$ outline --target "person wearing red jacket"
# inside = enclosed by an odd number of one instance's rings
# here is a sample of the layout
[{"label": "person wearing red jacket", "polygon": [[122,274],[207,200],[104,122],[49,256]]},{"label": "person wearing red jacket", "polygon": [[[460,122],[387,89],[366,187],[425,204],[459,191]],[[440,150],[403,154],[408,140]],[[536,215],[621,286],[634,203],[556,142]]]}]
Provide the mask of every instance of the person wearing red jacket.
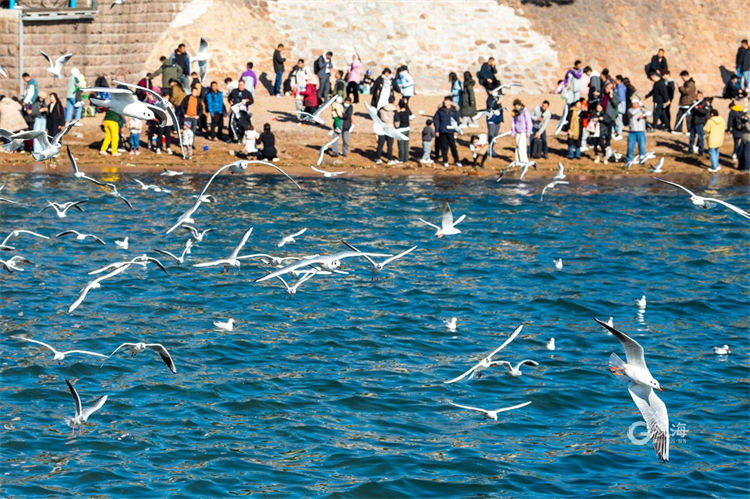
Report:
[{"label": "person wearing red jacket", "polygon": [[312,113],[318,108],[317,87],[316,83],[314,80],[307,83],[304,90],[300,91],[300,93],[303,97],[304,112],[308,113]]}]

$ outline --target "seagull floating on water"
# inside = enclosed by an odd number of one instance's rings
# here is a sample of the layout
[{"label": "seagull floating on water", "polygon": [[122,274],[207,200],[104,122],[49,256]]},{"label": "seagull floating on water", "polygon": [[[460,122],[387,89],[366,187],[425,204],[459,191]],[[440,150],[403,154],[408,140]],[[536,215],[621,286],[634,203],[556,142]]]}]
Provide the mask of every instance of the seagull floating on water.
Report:
[{"label": "seagull floating on water", "polygon": [[561,258],[554,260],[554,263],[556,270],[561,271],[563,268],[563,262]]},{"label": "seagull floating on water", "polygon": [[121,349],[125,350],[133,356],[148,349],[157,353],[165,364],[173,374],[177,373],[172,357],[164,346],[158,343],[152,343],[138,342],[136,343],[124,343],[117,347],[110,355],[105,358],[109,359],[110,358]]},{"label": "seagull floating on water", "polygon": [[454,226],[456,226],[465,219],[466,215],[461,215],[455,222],[453,216],[449,203],[445,202],[443,209],[441,224],[441,227],[426,221],[420,217],[418,220],[428,226],[436,229],[435,235],[439,238],[450,235],[454,235],[462,232]]},{"label": "seagull floating on water", "polygon": [[129,246],[129,237],[126,237],[122,240],[115,240],[115,244],[120,248],[124,250],[127,250]]},{"label": "seagull floating on water", "polygon": [[639,299],[635,299],[637,306],[640,311],[644,311],[647,305],[646,295],[641,295],[643,296]]},{"label": "seagull floating on water", "polygon": [[750,219],[750,213],[730,203],[714,198],[710,198],[697,195],[683,186],[679,184],[658,178],[655,179],[659,181],[681,189],[690,195],[690,200],[694,207],[702,209],[708,209],[713,208],[717,203],[729,209],[742,217]]},{"label": "seagull floating on water", "polygon": [[494,419],[493,420],[498,422],[498,415],[499,413],[513,410],[521,408],[531,404],[531,401],[527,401],[527,402],[508,407],[498,409],[494,410],[488,410],[480,408],[458,404],[451,401],[447,401],[453,406],[469,410],[480,412],[484,414],[486,418]]},{"label": "seagull floating on water", "polygon": [[235,321],[232,317],[226,321],[214,321],[213,323],[216,328],[226,331],[233,331],[233,326]]},{"label": "seagull floating on water", "polygon": [[87,422],[89,417],[103,406],[107,400],[107,395],[99,397],[87,408],[82,408],[80,397],[77,391],[70,381],[66,379],[66,382],[75,403],[75,416],[72,418],[65,418],[65,422],[72,428],[72,432],[71,437],[75,436],[75,430],[76,424],[79,428],[79,436],[82,432],[81,427]]},{"label": "seagull floating on water", "polygon": [[452,317],[449,319],[443,319],[443,322],[446,328],[449,332],[456,332],[457,328],[457,319],[456,317]]},{"label": "seagull floating on water", "polygon": [[471,380],[475,375],[480,379],[482,370],[489,368],[493,365],[492,357],[513,341],[517,335],[521,332],[523,325],[519,325],[502,345],[483,358],[471,368],[459,376],[450,380],[444,382],[444,384],[450,384],[462,380],[468,376],[468,380]]},{"label": "seagull floating on water", "polygon": [[555,342],[555,338],[553,337],[549,339],[546,345],[547,350],[554,351],[556,348]]},{"label": "seagull floating on water", "polygon": [[669,461],[669,421],[667,409],[663,401],[655,394],[654,389],[662,391],[659,382],[654,379],[645,363],[644,350],[640,344],[625,334],[595,318],[597,323],[610,331],[621,343],[625,350],[627,362],[623,362],[614,352],[609,356],[610,371],[617,376],[622,376],[625,382],[629,381],[628,390],[633,400],[640,411],[646,423],[649,436],[660,459],[665,462]]},{"label": "seagull floating on water", "polygon": [[731,354],[731,350],[729,346],[725,344],[721,347],[713,347],[713,352],[718,355],[726,355]]}]

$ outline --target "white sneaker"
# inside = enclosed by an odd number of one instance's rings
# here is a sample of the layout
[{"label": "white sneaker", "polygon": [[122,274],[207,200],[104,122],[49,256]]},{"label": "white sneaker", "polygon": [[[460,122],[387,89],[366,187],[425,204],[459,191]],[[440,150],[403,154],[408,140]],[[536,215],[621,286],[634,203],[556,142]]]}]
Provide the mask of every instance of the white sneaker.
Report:
[{"label": "white sneaker", "polygon": [[162,153],[161,149],[157,149],[156,152],[156,154],[161,155],[159,154],[163,154]]},{"label": "white sneaker", "polygon": [[585,152],[589,150],[589,148],[588,147],[584,145],[580,149],[581,152]]},{"label": "white sneaker", "polygon": [[386,164],[391,165],[395,165],[399,163],[399,161],[395,160],[391,160]]},{"label": "white sneaker", "polygon": [[721,168],[722,167],[718,166],[715,168],[709,168],[707,172],[714,173],[718,172]]},{"label": "white sneaker", "polygon": [[622,136],[620,135],[615,135],[613,138],[614,141],[620,141],[622,140]]},{"label": "white sneaker", "polygon": [[383,163],[381,159],[377,159],[375,162],[376,165],[379,165]]},{"label": "white sneaker", "polygon": [[81,127],[84,125],[79,121],[78,121],[74,123],[74,126],[77,127]]},{"label": "white sneaker", "polygon": [[456,166],[458,167],[462,167],[463,166],[461,162],[456,162]]},{"label": "white sneaker", "polygon": [[449,165],[449,163],[445,162],[444,161],[443,165],[446,169]]},{"label": "white sneaker", "polygon": [[738,160],[737,156],[736,154],[732,154],[732,161],[737,162]]}]

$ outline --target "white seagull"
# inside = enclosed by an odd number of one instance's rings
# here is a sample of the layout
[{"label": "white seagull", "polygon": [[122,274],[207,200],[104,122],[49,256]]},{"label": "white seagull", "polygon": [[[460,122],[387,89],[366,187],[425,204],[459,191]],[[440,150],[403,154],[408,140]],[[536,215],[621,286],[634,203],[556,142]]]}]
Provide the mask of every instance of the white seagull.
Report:
[{"label": "white seagull", "polygon": [[253,227],[250,227],[243,235],[239,243],[232,252],[229,257],[212,261],[194,264],[193,267],[203,268],[217,266],[222,266],[226,268],[231,267],[240,268],[240,260],[236,259],[239,253],[245,245],[253,231]]},{"label": "white seagull", "polygon": [[190,231],[195,242],[202,242],[208,233],[217,230],[212,228],[206,229],[202,231],[198,231],[193,225],[185,224],[181,226],[184,229]]},{"label": "white seagull", "polygon": [[646,295],[642,295],[642,297],[638,299],[635,299],[638,308],[641,312],[645,310],[647,305]]},{"label": "white seagull", "polygon": [[120,350],[124,349],[133,356],[148,349],[157,353],[165,364],[173,374],[177,373],[172,357],[163,345],[155,343],[136,342],[138,343],[124,343],[117,347],[110,355],[105,358],[109,359]]},{"label": "white seagull", "polygon": [[[145,103],[139,100],[134,93],[130,90],[122,88],[96,87],[92,87],[81,90],[89,95],[89,100],[92,105],[110,110],[124,117],[130,117],[143,120],[151,120],[155,119],[154,111]],[[97,94],[108,94],[109,98],[96,97]]]},{"label": "white seagull", "polygon": [[553,351],[556,349],[555,338],[553,337],[549,339],[546,345],[547,350]]},{"label": "white seagull", "polygon": [[450,404],[456,407],[479,412],[483,413],[486,417],[498,422],[498,413],[504,412],[521,408],[531,404],[531,401],[527,401],[527,402],[508,407],[498,409],[494,410],[490,410],[457,404],[451,401],[449,401]]},{"label": "white seagull", "polygon": [[70,130],[78,121],[74,120],[69,123],[51,139],[44,130],[30,130],[18,132],[5,137],[10,140],[19,140],[24,141],[29,139],[33,139],[41,147],[41,151],[37,152],[32,152],[32,157],[37,161],[44,161],[52,158],[58,155],[61,151],[61,146],[60,142],[63,136],[69,132]]},{"label": "white seagull", "polygon": [[133,208],[129,200],[120,194],[115,184],[108,182],[102,182],[86,175],[85,173],[79,170],[76,159],[72,154],[69,147],[66,146],[68,157],[74,172],[74,178],[85,180],[102,187],[108,188],[108,194],[120,199],[131,209]]},{"label": "white seagull", "polygon": [[141,190],[147,191],[148,190],[152,190],[157,193],[169,193],[172,191],[153,184],[146,184],[138,179],[132,179],[140,186]]},{"label": "white seagull", "polygon": [[[318,159],[316,165],[320,166],[323,160],[325,151],[328,148],[337,141],[339,140],[340,136],[339,134],[334,134],[334,137],[320,148]],[[323,171],[321,170],[315,170],[318,171]]]},{"label": "white seagull", "polygon": [[650,172],[653,173],[663,173],[663,169],[662,169],[665,160],[663,156],[655,166],[651,168]]},{"label": "white seagull", "polygon": [[513,341],[517,335],[521,332],[523,325],[519,325],[502,345],[493,351],[468,370],[459,376],[450,380],[444,382],[444,384],[450,384],[462,380],[468,376],[468,380],[472,379],[475,375],[480,379],[482,370],[489,368],[493,365],[492,357]]},{"label": "white seagull", "polygon": [[[372,273],[371,280],[379,280],[379,275],[383,268],[390,263],[403,257],[415,250],[418,246],[415,245],[404,251],[398,254],[388,258],[381,262],[376,262],[368,256],[363,257],[371,264]],[[341,242],[354,251],[360,251],[359,249],[345,241]]]},{"label": "white seagull", "polygon": [[127,250],[129,246],[129,237],[126,236],[123,240],[115,240],[115,244],[120,248],[124,250]]},{"label": "white seagull", "polygon": [[75,403],[75,416],[72,418],[65,418],[65,423],[72,427],[72,432],[71,437],[75,436],[75,430],[76,424],[79,428],[79,436],[82,432],[81,428],[87,422],[89,417],[103,406],[107,400],[107,395],[96,398],[90,407],[83,409],[79,394],[70,381],[66,379],[66,382]]},{"label": "white seagull", "polygon": [[[506,367],[510,376],[517,377],[523,374],[520,369],[522,365],[528,365],[534,367],[538,367],[539,365],[535,360],[525,359],[514,366],[509,362],[504,360],[498,361],[493,361],[490,365],[491,367],[498,366],[502,366]],[[546,347],[550,350],[554,350],[554,339],[551,339],[553,348],[549,348],[550,344],[549,342]]]},{"label": "white seagull", "polygon": [[0,260],[0,266],[9,273],[16,271],[22,272],[24,269],[18,266],[19,263],[30,264],[33,262],[22,256],[16,255],[7,260]]},{"label": "white seagull", "polygon": [[290,235],[282,237],[281,241],[276,246],[280,248],[287,244],[290,244],[296,242],[295,238],[303,234],[307,231],[307,227],[302,229]]},{"label": "white seagull", "polygon": [[312,278],[316,273],[315,271],[305,272],[291,287],[280,275],[275,277],[282,282],[286,290],[289,295],[296,295],[297,290],[301,284]]},{"label": "white seagull", "polygon": [[554,188],[559,185],[568,185],[569,183],[568,181],[560,180],[553,180],[553,181],[547,184],[543,189],[541,194],[540,201],[543,201],[545,193],[549,190]]},{"label": "white seagull", "polygon": [[365,256],[374,257],[391,257],[388,254],[351,251],[340,252],[330,255],[313,255],[299,260],[293,263],[255,280],[258,283],[295,271],[304,267],[312,267],[319,266],[323,270],[333,272],[337,272],[341,267],[341,260],[353,257],[359,257],[364,258]]},{"label": "white seagull", "polygon": [[79,350],[59,351],[54,348],[48,344],[43,342],[22,336],[13,336],[13,338],[37,344],[42,346],[50,350],[53,354],[53,360],[61,362],[65,361],[67,355],[73,354],[77,354],[88,355],[97,357],[102,358],[107,358],[107,356],[99,353],[83,350]]},{"label": "white seagull", "polygon": [[610,331],[621,343],[625,350],[627,362],[623,362],[615,353],[611,353],[609,363],[611,372],[617,376],[624,376],[625,381],[629,381],[628,390],[633,400],[640,411],[647,425],[647,430],[659,458],[665,462],[669,461],[669,421],[667,409],[663,401],[654,393],[654,389],[662,391],[659,382],[653,378],[645,362],[643,347],[627,335],[609,326],[605,322],[595,319],[597,323]]},{"label": "white seagull", "polygon": [[53,202],[47,201],[47,205],[42,208],[39,213],[43,212],[50,207],[54,209],[58,218],[67,218],[67,212],[70,208],[74,208],[82,212],[85,211],[79,206],[89,200],[80,200],[82,201],[68,202],[61,204]]},{"label": "white seagull", "polygon": [[102,239],[92,234],[81,233],[75,230],[70,229],[56,234],[55,238],[60,238],[66,235],[74,234],[76,240],[80,241],[84,241],[89,238],[93,239],[93,240],[102,245],[106,244]]},{"label": "white seagull", "polygon": [[741,216],[750,219],[750,213],[732,204],[715,198],[710,198],[697,195],[682,185],[657,178],[656,180],[676,187],[681,189],[690,195],[690,200],[694,207],[702,209],[708,209],[713,208],[717,203],[727,208]]},{"label": "white seagull", "polygon": [[461,215],[458,219],[454,221],[452,212],[448,202],[445,202],[442,215],[441,228],[420,218],[418,220],[426,225],[436,229],[435,235],[439,238],[445,236],[458,234],[462,232],[454,226],[457,225],[465,219],[466,215]]},{"label": "white seagull", "polygon": [[554,263],[556,270],[561,271],[563,268],[563,262],[561,258],[560,259],[556,259],[555,258]]},{"label": "white seagull", "polygon": [[27,234],[39,238],[47,240],[49,239],[49,237],[32,231],[21,229],[17,229],[10,232],[4,239],[0,244],[0,250],[12,250],[16,248],[7,245],[8,241],[12,238],[16,238],[23,234]]},{"label": "white seagull", "polygon": [[567,177],[564,173],[564,166],[562,162],[558,162],[558,169],[557,173],[554,178],[553,176],[553,181],[558,180],[563,180]]},{"label": "white seagull", "polygon": [[186,255],[190,253],[193,243],[192,239],[188,239],[186,242],[185,247],[179,257],[168,251],[159,249],[154,249],[154,251],[172,258],[178,262],[181,266],[184,262]]},{"label": "white seagull", "polygon": [[208,70],[208,60],[212,57],[208,50],[208,44],[203,36],[200,40],[198,52],[191,58],[191,63],[197,62],[199,67],[200,80],[202,83]]},{"label": "white seagull", "polygon": [[449,332],[456,332],[457,328],[457,319],[456,317],[452,317],[449,319],[443,319],[443,322],[446,328]]},{"label": "white seagull", "polygon": [[721,347],[713,347],[713,352],[718,355],[726,355],[731,354],[731,350],[729,346],[725,344]]},{"label": "white seagull", "polygon": [[400,140],[408,141],[408,137],[402,133],[408,129],[407,127],[395,129],[386,125],[377,115],[377,110],[365,102],[365,106],[368,113],[373,121],[373,132],[377,135],[385,135]]},{"label": "white seagull", "polygon": [[311,169],[316,172],[319,173],[324,174],[322,175],[326,178],[334,178],[337,176],[343,175],[347,173],[346,171],[329,171],[323,170],[311,165]]},{"label": "white seagull", "polygon": [[235,321],[232,317],[226,321],[222,322],[223,321],[214,321],[213,323],[216,328],[226,331],[233,331],[233,326]]},{"label": "white seagull", "polygon": [[320,117],[323,111],[329,107],[337,100],[341,99],[339,95],[335,95],[332,97],[322,105],[316,109],[314,113],[311,114],[306,112],[301,111],[297,111],[297,116],[300,121],[312,121],[320,125],[325,125],[325,121]]},{"label": "white seagull", "polygon": [[167,169],[164,169],[160,175],[161,176],[173,177],[176,176],[182,176],[184,173],[180,171],[175,171]]},{"label": "white seagull", "polygon": [[0,76],[1,74],[4,78],[8,78],[7,72],[4,69],[0,64]]},{"label": "white seagull", "polygon": [[54,78],[59,79],[63,77],[62,72],[63,67],[69,60],[73,55],[72,53],[65,54],[56,59],[53,63],[51,57],[44,52],[40,50],[41,55],[48,61],[49,67],[45,70],[51,74]]}]

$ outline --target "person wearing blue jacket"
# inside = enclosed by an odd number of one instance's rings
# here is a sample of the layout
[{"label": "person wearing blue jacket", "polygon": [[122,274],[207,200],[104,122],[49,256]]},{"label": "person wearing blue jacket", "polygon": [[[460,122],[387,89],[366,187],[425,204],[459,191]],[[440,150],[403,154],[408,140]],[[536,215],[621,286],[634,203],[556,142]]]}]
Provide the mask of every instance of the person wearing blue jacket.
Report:
[{"label": "person wearing blue jacket", "polygon": [[205,99],[206,105],[206,109],[211,118],[210,131],[210,140],[214,141],[217,136],[219,140],[223,140],[223,118],[225,110],[224,105],[224,100],[222,92],[218,88],[218,84],[216,81],[212,81],[210,85],[210,89],[206,94]]},{"label": "person wearing blue jacket", "polygon": [[453,97],[449,95],[444,97],[443,106],[438,109],[433,118],[433,122],[435,127],[436,146],[439,145],[438,152],[442,154],[444,166],[448,167],[448,149],[450,148],[454,161],[457,167],[463,166],[459,161],[455,138],[457,133],[456,128],[460,119],[458,111],[453,106]]}]

